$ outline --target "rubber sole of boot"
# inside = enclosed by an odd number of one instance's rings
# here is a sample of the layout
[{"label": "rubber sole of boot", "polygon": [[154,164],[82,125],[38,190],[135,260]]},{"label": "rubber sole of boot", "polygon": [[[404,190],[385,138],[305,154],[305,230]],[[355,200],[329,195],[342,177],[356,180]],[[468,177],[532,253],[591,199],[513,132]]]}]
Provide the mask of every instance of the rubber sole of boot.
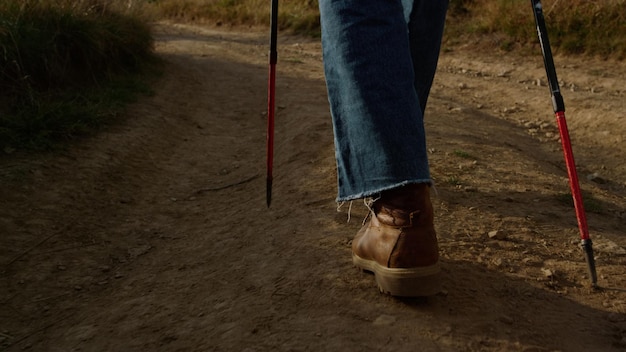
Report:
[{"label": "rubber sole of boot", "polygon": [[424,297],[434,295],[442,291],[441,278],[441,269],[438,262],[432,265],[424,267],[406,268],[388,268],[383,266],[372,260],[367,260],[360,257],[353,253],[352,257],[354,265],[365,271],[372,272],[375,276],[376,281],[381,292],[400,297]]}]

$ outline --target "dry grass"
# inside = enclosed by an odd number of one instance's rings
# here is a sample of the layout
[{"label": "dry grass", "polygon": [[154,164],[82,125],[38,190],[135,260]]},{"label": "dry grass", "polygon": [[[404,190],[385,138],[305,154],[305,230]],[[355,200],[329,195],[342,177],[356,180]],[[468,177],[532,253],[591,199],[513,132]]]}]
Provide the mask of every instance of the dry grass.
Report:
[{"label": "dry grass", "polygon": [[[545,0],[543,3],[552,45],[555,50],[570,54],[581,54],[598,55],[621,59],[626,56],[626,0]],[[507,50],[530,44],[536,44],[536,34],[530,0],[451,0],[446,35],[453,42],[465,40],[469,37],[494,43],[501,48]],[[177,21],[209,23],[214,25],[253,26],[267,26],[269,22],[270,0],[155,0],[150,2],[156,9],[158,16]],[[301,34],[319,36],[319,13],[317,0],[280,0],[279,5],[279,29]]]},{"label": "dry grass", "polygon": [[[216,25],[226,25],[265,26],[269,25],[270,15],[270,1],[266,0],[158,0],[153,3],[161,17],[178,21],[206,23]],[[319,13],[317,0],[296,0],[292,1],[280,1],[278,23],[280,30],[288,30],[295,33],[309,35],[319,35]]]},{"label": "dry grass", "polygon": [[[626,58],[626,2],[622,0],[607,0],[601,1],[579,0],[546,0],[542,2],[551,44],[556,50],[568,54],[578,54],[595,55],[620,59]],[[523,45],[536,42],[536,33],[530,1],[524,0],[456,0],[457,6],[466,10],[465,18],[459,24],[467,27],[475,34],[496,34],[500,39],[498,43],[502,49],[509,49],[516,45]]]}]

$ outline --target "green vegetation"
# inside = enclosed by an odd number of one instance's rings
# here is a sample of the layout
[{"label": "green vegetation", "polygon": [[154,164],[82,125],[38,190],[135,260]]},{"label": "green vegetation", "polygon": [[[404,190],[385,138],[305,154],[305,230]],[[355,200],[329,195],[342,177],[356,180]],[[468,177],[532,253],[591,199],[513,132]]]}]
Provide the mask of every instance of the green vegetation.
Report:
[{"label": "green vegetation", "polygon": [[454,155],[456,155],[458,157],[466,159],[477,159],[470,154],[465,151],[459,150],[454,150]]},{"label": "green vegetation", "polygon": [[453,176],[448,176],[445,181],[448,184],[452,186],[458,186],[462,184],[460,178],[456,175],[451,175]]},{"label": "green vegetation", "polygon": [[9,151],[15,148],[45,149],[61,140],[65,140],[89,131],[113,118],[123,105],[133,100],[137,94],[150,91],[142,75],[151,63],[156,63],[152,50],[152,38],[147,21],[132,13],[132,8],[119,9],[112,1],[83,1],[3,0],[0,4],[0,148]]}]

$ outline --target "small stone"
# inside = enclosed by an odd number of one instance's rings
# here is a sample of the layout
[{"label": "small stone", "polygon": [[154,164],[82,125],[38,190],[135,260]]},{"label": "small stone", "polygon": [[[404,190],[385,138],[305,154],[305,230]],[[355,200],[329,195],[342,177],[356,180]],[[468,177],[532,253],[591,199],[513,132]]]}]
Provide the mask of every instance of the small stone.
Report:
[{"label": "small stone", "polygon": [[501,240],[506,239],[507,236],[506,235],[503,231],[495,230],[494,231],[490,231],[488,234],[489,238],[494,239]]},{"label": "small stone", "polygon": [[382,326],[387,325],[391,325],[397,321],[396,317],[388,315],[382,315],[380,316],[374,320],[373,325]]},{"label": "small stone", "polygon": [[598,173],[592,173],[594,174],[589,174],[587,177],[588,180],[599,184],[606,184],[607,182],[606,180],[601,177],[600,177]]},{"label": "small stone", "polygon": [[499,75],[496,76],[501,77],[508,77],[510,73],[510,71],[508,70],[504,70],[497,74]]},{"label": "small stone", "polygon": [[546,268],[542,268],[541,270],[543,275],[548,278],[551,278],[555,276],[555,274],[553,270]]},{"label": "small stone", "polygon": [[546,122],[542,122],[542,124],[541,122],[539,126],[541,130],[549,128],[553,125],[550,123]]},{"label": "small stone", "polygon": [[538,261],[531,257],[527,257],[523,259],[522,258],[522,263],[526,265],[535,265],[539,262]]},{"label": "small stone", "polygon": [[528,128],[528,129],[537,127],[537,124],[536,123],[532,121],[528,121],[528,122],[523,123],[524,127]]},{"label": "small stone", "polygon": [[504,113],[514,113],[518,111],[517,107],[505,107],[503,110]]}]

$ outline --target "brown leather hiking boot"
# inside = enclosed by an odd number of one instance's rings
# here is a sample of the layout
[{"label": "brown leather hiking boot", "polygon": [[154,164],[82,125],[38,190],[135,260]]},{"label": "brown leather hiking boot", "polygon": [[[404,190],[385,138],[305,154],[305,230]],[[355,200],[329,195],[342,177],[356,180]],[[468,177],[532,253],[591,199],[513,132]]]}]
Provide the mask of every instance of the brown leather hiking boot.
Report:
[{"label": "brown leather hiking boot", "polygon": [[394,296],[413,297],[433,295],[441,291],[438,245],[433,223],[433,210],[427,184],[412,184],[403,187],[383,192],[380,198],[374,202],[370,220],[359,231],[352,242],[353,263],[362,270],[373,272],[380,290]]}]

